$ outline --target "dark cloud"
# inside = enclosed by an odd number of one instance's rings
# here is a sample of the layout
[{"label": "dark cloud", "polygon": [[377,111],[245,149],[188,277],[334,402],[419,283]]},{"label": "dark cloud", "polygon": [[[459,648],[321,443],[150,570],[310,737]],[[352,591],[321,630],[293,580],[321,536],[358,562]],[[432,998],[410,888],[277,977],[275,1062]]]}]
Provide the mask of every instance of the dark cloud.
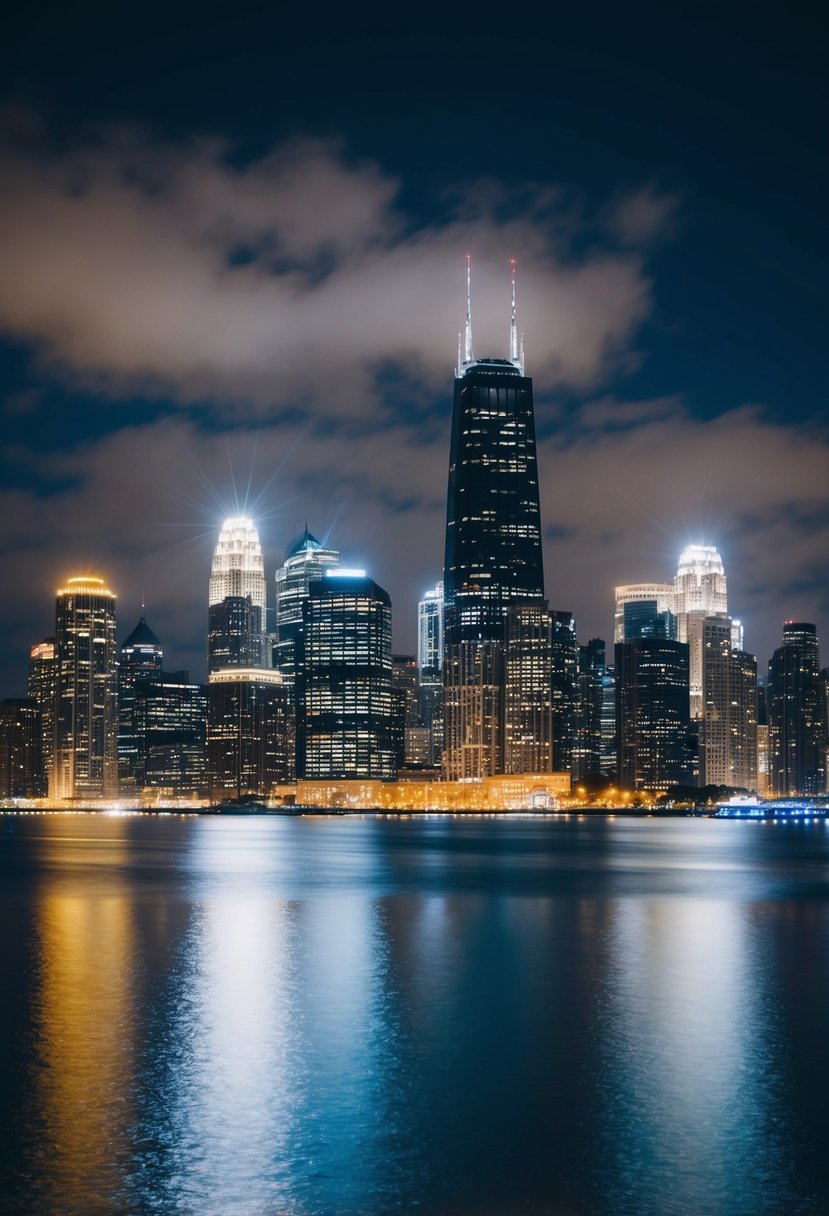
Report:
[{"label": "dark cloud", "polygon": [[1,165],[0,250],[4,271],[0,295],[0,325],[8,335],[33,343],[57,369],[111,396],[141,390],[184,402],[207,399],[235,405],[252,400],[279,408],[311,395],[316,412],[352,417],[376,406],[375,370],[385,361],[399,362],[417,382],[432,389],[441,383],[454,357],[454,336],[463,317],[463,252],[475,251],[475,337],[479,346],[501,351],[506,342],[509,256],[521,260],[521,317],[538,382],[590,387],[628,350],[633,333],[650,309],[650,285],[642,251],[621,254],[595,245],[577,259],[564,244],[561,231],[574,221],[556,190],[536,184],[505,195],[503,188],[474,182],[456,192],[464,200],[427,225],[417,224],[398,207],[399,184],[374,163],[352,161],[337,144],[295,140],[244,166],[234,163],[228,146],[214,140],[171,146],[129,132],[109,131],[79,148],[58,154],[7,146]]}]

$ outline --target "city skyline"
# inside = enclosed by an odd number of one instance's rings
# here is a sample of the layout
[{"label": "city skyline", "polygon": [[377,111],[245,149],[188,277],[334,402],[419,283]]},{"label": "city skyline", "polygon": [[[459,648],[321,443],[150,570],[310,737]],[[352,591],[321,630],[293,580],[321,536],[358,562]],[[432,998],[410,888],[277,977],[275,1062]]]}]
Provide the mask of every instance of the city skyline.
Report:
[{"label": "city skyline", "polygon": [[[192,622],[203,616],[202,577],[223,518],[250,509],[261,534],[268,580],[303,525],[380,581],[396,604],[395,650],[414,651],[417,600],[440,577],[452,376],[466,253],[475,259],[477,346],[502,349],[510,258],[517,258],[528,373],[534,382],[547,597],[552,609],[573,612],[580,637],[609,637],[614,585],[668,578],[687,543],[718,545],[751,651],[765,663],[786,619],[814,621],[824,637],[829,626],[825,565],[829,520],[821,294],[825,260],[817,87],[820,57],[795,21],[662,14],[650,24],[620,15],[598,24],[528,6],[524,19],[497,33],[451,9],[423,43],[417,20],[402,13],[332,24],[323,35],[293,18],[252,17],[266,70],[242,74],[232,62],[220,105],[211,84],[212,54],[234,40],[237,21],[206,20],[192,49],[187,23],[169,18],[165,43],[189,65],[188,85],[164,72],[149,31],[128,34],[118,17],[55,16],[52,44],[24,14],[14,16],[2,55],[0,242],[7,274],[0,301],[3,516],[12,521],[0,559],[2,649],[0,679],[8,693],[23,691],[27,646],[51,629],[48,606],[60,580],[76,571],[103,569],[118,592],[124,620],[144,602],[179,666],[201,673],[205,656]],[[489,68],[516,54],[524,66],[502,93],[482,71],[470,109],[456,63],[460,45]],[[408,82],[427,62],[435,91],[430,106],[413,106]],[[296,77],[311,57],[319,69],[313,89]],[[291,38],[291,65],[278,51]]]}]

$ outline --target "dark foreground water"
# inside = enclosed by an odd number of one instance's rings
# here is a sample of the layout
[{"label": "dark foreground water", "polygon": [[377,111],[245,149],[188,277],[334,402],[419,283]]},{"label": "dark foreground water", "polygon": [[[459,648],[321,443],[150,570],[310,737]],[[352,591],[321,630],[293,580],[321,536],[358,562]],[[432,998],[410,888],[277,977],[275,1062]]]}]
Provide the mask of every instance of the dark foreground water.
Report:
[{"label": "dark foreground water", "polygon": [[410,1213],[480,1216],[531,1213],[732,1216],[829,1212],[829,826],[713,822],[708,820],[128,818],[0,815],[0,1120],[0,1211],[28,1216],[139,1213],[259,1216]]}]

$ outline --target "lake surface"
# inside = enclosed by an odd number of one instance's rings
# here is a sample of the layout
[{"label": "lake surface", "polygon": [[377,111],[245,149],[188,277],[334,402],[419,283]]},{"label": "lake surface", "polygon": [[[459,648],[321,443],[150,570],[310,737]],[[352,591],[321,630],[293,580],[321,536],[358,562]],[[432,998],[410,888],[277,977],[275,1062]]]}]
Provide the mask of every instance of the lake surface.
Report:
[{"label": "lake surface", "polygon": [[82,815],[0,816],[0,1125],[0,1212],[28,1216],[107,1216],[150,1213],[234,1216],[345,1216],[421,1212],[430,1216],[755,1216],[829,1213],[829,825],[603,818],[428,818],[117,817]]}]

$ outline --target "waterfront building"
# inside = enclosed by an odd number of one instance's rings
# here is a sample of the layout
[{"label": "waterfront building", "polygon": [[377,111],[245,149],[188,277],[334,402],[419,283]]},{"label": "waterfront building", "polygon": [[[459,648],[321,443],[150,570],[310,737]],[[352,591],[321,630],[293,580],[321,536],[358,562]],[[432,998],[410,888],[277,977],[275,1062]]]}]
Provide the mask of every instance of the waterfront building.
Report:
[{"label": "waterfront building", "polygon": [[418,666],[416,658],[411,655],[392,655],[392,687],[393,709],[392,728],[396,770],[418,763],[407,749],[407,737],[411,746],[416,746],[419,756],[422,751],[422,741],[410,732],[420,727],[420,704],[418,678]]},{"label": "waterfront building", "polygon": [[293,687],[296,667],[295,651],[303,620],[303,603],[308,598],[310,583],[324,577],[329,570],[336,569],[340,564],[340,553],[328,547],[311,533],[306,526],[305,531],[290,544],[283,563],[275,574],[275,638],[272,657],[273,667],[281,672],[288,686]]},{"label": "waterfront building", "polygon": [[757,695],[757,662],[754,656],[740,649],[732,649],[730,722],[731,736],[731,785],[758,792]]},{"label": "waterfront building", "polygon": [[210,605],[208,611],[208,672],[234,667],[245,668],[262,666],[262,656],[263,636],[261,611],[249,595],[229,595],[217,603]]},{"label": "waterfront building", "polygon": [[443,582],[439,580],[432,589],[426,591],[418,604],[418,675],[420,695],[420,716],[422,724],[429,732],[429,765],[440,765],[442,761],[444,741],[443,720],[443,659],[444,637],[444,605]]},{"label": "waterfront building", "polygon": [[27,685],[27,697],[38,705],[41,715],[41,734],[42,762],[47,784],[51,773],[54,747],[54,713],[56,689],[55,676],[55,637],[48,637],[31,646]]},{"label": "waterfront building", "polygon": [[54,754],[50,783],[50,796],[57,799],[93,800],[116,797],[118,792],[117,729],[118,715],[116,619],[115,597],[101,578],[76,576],[58,591],[56,600],[55,661],[56,694],[54,730]]},{"label": "waterfront building", "polygon": [[[674,585],[669,583],[660,583],[653,582],[619,586],[615,587],[614,643],[634,639],[626,635],[625,624],[625,607],[645,603],[651,606],[647,611],[651,614],[674,613]],[[635,613],[628,618],[632,626],[636,619]]]},{"label": "waterfront building", "polygon": [[563,611],[552,611],[551,685],[553,713],[553,766],[555,770],[572,773],[575,737],[579,655],[575,620],[572,613]]},{"label": "waterfront building", "polygon": [[544,605],[544,588],[532,380],[524,374],[524,362],[517,338],[514,276],[508,359],[473,356],[469,267],[467,262],[467,310],[464,340],[460,342],[454,389],[448,487],[444,577],[444,773],[449,780],[478,779],[504,771],[503,733],[506,626],[509,609],[522,604]]},{"label": "waterfront building", "polygon": [[602,721],[604,705],[605,646],[603,639],[595,638],[578,648],[578,671],[576,697],[574,739],[572,761],[572,775],[574,782],[587,776],[602,773]]},{"label": "waterfront building", "polygon": [[776,649],[769,663],[767,698],[770,780],[775,796],[809,795],[823,792],[825,787],[825,752],[824,711],[821,699],[819,648],[815,624],[786,621],[783,630],[782,646]]},{"label": "waterfront building", "polygon": [[552,664],[552,617],[545,603],[524,603],[510,607],[506,617],[504,661],[504,698],[503,773],[508,774],[550,773],[553,769],[553,705],[550,673]]},{"label": "waterfront building", "polygon": [[611,780],[616,778],[617,772],[615,667],[606,664],[602,678],[601,744],[600,759],[600,771],[603,776]]},{"label": "waterfront building", "polygon": [[687,644],[664,638],[642,638],[629,642],[615,644],[616,712],[617,730],[617,769],[619,782],[626,788],[656,792],[674,784],[686,784],[689,778],[688,740],[690,719],[689,710],[689,661]]},{"label": "waterfront building", "polygon": [[[266,590],[263,555],[257,528],[249,517],[240,515],[226,519],[222,525],[212,561],[208,598],[208,608],[219,605],[227,598],[244,599],[249,596],[252,607],[259,612],[257,637],[259,649],[254,666],[266,666],[265,643],[265,632],[267,625]],[[219,664],[215,662],[212,669],[217,669]]]},{"label": "waterfront building", "polygon": [[218,801],[268,796],[276,787],[294,780],[294,746],[290,691],[279,672],[262,668],[241,668],[236,667],[209,672],[207,694],[207,766],[210,797]]},{"label": "waterfront building", "polygon": [[42,739],[42,715],[39,705],[31,698],[9,698],[0,701],[0,800],[37,798],[46,795],[47,786]]},{"label": "waterfront building", "polygon": [[134,703],[133,720],[136,743],[136,760],[133,774],[136,791],[146,797],[147,793],[175,797],[201,798],[208,793],[206,741],[207,713],[207,691],[204,685],[191,683],[187,671],[160,672],[150,677],[136,680],[133,691]]},{"label": "waterfront building", "polygon": [[728,614],[727,603],[727,585],[722,560],[715,546],[700,544],[690,544],[681,553],[675,578],[673,610],[677,619],[677,639],[689,645],[690,710],[692,719],[701,719],[704,706],[702,680],[703,652],[703,621],[713,617],[726,618]]},{"label": "waterfront building", "polygon": [[303,623],[296,675],[297,709],[297,773],[300,778],[330,780],[393,779],[396,771],[394,754],[391,631],[391,602],[388,593],[362,572],[337,568],[310,584],[308,596],[303,605]]},{"label": "waterfront building", "polygon": [[159,640],[147,624],[143,615],[121,646],[118,673],[118,765],[120,794],[126,795],[135,790],[139,755],[139,740],[135,719],[135,687],[138,680],[152,680],[160,675],[163,665],[163,651]]}]

